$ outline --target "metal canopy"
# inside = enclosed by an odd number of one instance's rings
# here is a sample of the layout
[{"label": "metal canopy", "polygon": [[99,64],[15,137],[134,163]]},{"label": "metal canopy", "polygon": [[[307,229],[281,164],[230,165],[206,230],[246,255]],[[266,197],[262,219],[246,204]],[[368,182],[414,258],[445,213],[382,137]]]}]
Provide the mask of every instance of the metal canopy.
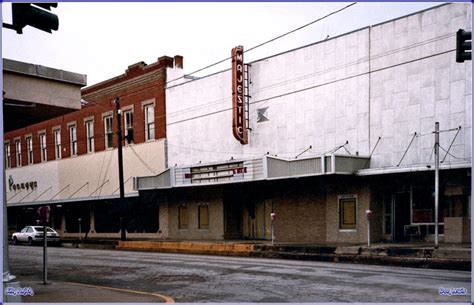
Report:
[{"label": "metal canopy", "polygon": [[334,174],[349,175],[353,175],[359,170],[367,168],[371,157],[333,154],[329,155],[297,159],[286,159],[270,156],[246,160],[232,160],[225,162],[217,163],[201,164],[185,167],[172,167],[155,176],[138,177],[134,177],[134,190],[142,190],[165,189],[196,186],[203,185],[213,185],[268,180],[284,179],[324,175]]}]

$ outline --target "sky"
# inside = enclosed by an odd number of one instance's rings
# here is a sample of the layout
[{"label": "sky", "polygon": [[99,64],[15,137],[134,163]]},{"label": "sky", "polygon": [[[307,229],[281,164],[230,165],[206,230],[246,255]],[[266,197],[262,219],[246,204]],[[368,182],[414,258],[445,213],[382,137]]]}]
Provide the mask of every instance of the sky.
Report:
[{"label": "sky", "polygon": [[[60,3],[52,11],[59,16],[59,29],[51,34],[26,26],[21,36],[12,30],[2,28],[2,57],[60,69],[87,75],[89,86],[124,73],[128,66],[141,61],[150,64],[156,61],[158,57],[180,55],[184,56],[184,73],[188,74],[210,64],[229,57],[233,47],[241,45],[248,49],[263,42],[287,32],[350,4],[350,2],[310,2],[244,3],[240,2],[206,3],[152,3],[148,2],[134,3],[95,3],[91,2],[79,3]],[[339,13],[246,54],[245,61],[249,62],[325,39],[328,35],[332,37],[369,25],[375,24],[441,4],[440,2],[405,2],[401,3],[373,2],[360,2]],[[2,2],[2,22],[11,23],[11,3]],[[201,76],[230,68],[230,61],[194,75]]]}]

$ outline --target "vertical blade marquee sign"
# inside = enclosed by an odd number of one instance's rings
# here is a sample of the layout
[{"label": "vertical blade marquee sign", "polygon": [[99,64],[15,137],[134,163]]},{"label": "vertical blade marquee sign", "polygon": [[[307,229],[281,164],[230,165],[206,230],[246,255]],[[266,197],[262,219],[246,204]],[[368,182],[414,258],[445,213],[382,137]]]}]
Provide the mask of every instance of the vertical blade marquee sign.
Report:
[{"label": "vertical blade marquee sign", "polygon": [[243,47],[239,46],[232,49],[232,98],[233,120],[232,124],[233,134],[236,139],[242,144],[248,144],[248,135],[245,116],[244,88],[244,72]]}]

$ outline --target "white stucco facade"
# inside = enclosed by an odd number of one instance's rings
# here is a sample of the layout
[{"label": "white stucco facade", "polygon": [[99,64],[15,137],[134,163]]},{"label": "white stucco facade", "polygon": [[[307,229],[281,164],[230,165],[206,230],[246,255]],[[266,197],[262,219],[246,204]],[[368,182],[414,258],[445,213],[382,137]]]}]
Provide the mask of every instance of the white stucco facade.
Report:
[{"label": "white stucco facade", "polygon": [[[117,148],[94,153],[10,169],[6,170],[6,192],[7,204],[11,206],[48,203],[73,202],[83,200],[94,200],[119,196],[119,186]],[[138,196],[137,192],[133,191],[133,176],[155,175],[165,169],[165,139],[137,144],[128,145],[123,148],[124,180],[124,186],[125,196]],[[36,188],[10,189],[9,182],[10,176],[14,185],[31,182],[36,182]]]},{"label": "white stucco facade", "polygon": [[[397,166],[416,131],[416,136],[400,166],[407,168],[433,163],[434,125],[438,121],[442,130],[462,126],[443,165],[458,164],[471,165],[471,62],[459,63],[455,62],[456,32],[459,28],[471,30],[471,3],[456,3],[438,7],[359,30],[251,63],[249,70],[250,81],[248,93],[251,97],[249,111],[249,144],[243,146],[232,135],[231,71],[228,70],[171,87],[166,90],[168,162],[170,166],[178,166],[225,161],[231,159],[249,159],[267,154],[293,158],[310,147],[302,156],[321,155],[348,141],[347,149],[350,154],[369,155],[380,138],[371,158],[370,168],[384,168]],[[457,131],[452,131],[440,134],[441,148],[448,149]],[[266,108],[267,121],[257,122],[258,110]],[[337,153],[346,152],[342,147]]]}]

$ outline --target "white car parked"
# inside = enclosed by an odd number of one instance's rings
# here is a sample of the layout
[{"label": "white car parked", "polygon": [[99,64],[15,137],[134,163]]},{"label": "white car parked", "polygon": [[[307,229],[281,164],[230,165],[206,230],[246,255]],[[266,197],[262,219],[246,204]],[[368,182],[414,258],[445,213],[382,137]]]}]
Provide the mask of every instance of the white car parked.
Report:
[{"label": "white car parked", "polygon": [[[12,234],[13,244],[17,244],[21,242],[27,242],[29,246],[36,242],[43,241],[43,226],[27,226],[19,232]],[[50,227],[46,227],[47,229],[47,236],[48,242],[59,242],[59,236],[57,232]]]}]

